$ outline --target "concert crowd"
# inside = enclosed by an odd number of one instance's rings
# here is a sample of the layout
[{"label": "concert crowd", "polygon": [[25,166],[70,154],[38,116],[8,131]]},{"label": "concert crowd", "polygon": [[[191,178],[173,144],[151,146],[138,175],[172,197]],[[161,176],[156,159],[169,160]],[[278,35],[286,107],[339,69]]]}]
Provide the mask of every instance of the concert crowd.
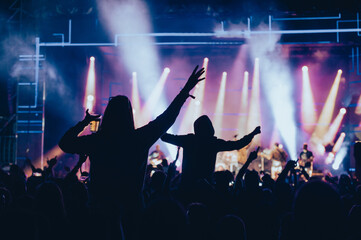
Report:
[{"label": "concert crowd", "polygon": [[[131,103],[126,96],[116,96],[110,99],[105,111],[98,131],[90,135],[78,136],[90,122],[99,120],[99,116],[90,114],[87,110],[84,119],[67,131],[59,142],[59,146],[64,152],[74,154],[79,161],[63,178],[55,177],[56,157],[48,161],[48,166],[43,170],[32,167],[31,160],[27,160],[32,169],[32,175],[27,177],[19,166],[11,165],[9,170],[0,170],[0,239],[120,239],[141,240],[149,239],[166,240],[175,239],[213,240],[220,239],[229,240],[278,239],[282,240],[315,239],[361,239],[361,186],[358,179],[346,173],[340,176],[310,176],[304,168],[297,168],[296,162],[290,160],[286,163],[276,166],[281,169],[277,177],[273,178],[270,173],[251,170],[247,168],[258,156],[258,149],[250,153],[242,167],[234,174],[229,171],[215,171],[216,156],[218,152],[242,149],[251,143],[254,136],[261,134],[261,128],[257,127],[251,132],[238,140],[226,141],[216,137],[211,120],[206,116],[202,116],[194,122],[194,133],[186,135],[171,135],[166,132],[175,121],[183,105],[190,96],[190,92],[202,78],[204,70],[196,67],[183,88],[165,111],[154,120],[141,128],[135,129]],[[182,171],[176,171],[176,160],[170,163],[163,161],[155,166],[148,164],[149,149],[160,138],[164,141],[183,148]],[[77,177],[78,172],[88,156],[91,163],[89,176]],[[354,150],[356,161],[361,161],[360,143],[355,143]]]}]

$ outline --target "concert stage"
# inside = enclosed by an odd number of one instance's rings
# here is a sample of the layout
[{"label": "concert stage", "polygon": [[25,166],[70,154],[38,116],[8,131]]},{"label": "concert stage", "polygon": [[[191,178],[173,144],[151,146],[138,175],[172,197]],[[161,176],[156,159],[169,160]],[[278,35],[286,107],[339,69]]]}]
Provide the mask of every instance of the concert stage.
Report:
[{"label": "concert stage", "polygon": [[[193,132],[193,121],[201,115],[209,115],[214,125],[217,137],[227,140],[238,139],[260,125],[263,132],[255,138],[249,149],[260,146],[264,149],[271,149],[275,142],[282,144],[290,159],[297,159],[305,142],[314,155],[314,169],[341,172],[355,169],[352,149],[354,142],[360,139],[361,91],[359,60],[359,41],[358,14],[292,14],[276,11],[270,15],[245,13],[238,19],[212,17],[206,11],[195,14],[182,12],[163,14],[154,14],[154,9],[140,1],[126,6],[121,4],[111,7],[99,2],[96,13],[83,11],[83,15],[62,15],[58,18],[44,15],[38,23],[23,25],[25,33],[16,32],[17,28],[11,28],[2,50],[8,58],[2,69],[2,78],[8,80],[2,82],[2,96],[0,125],[1,129],[1,163],[18,163],[25,167],[25,157],[31,158],[38,167],[43,167],[47,158],[58,156],[64,166],[73,165],[73,156],[62,153],[57,147],[57,143],[66,130],[84,117],[85,109],[90,108],[92,112],[102,114],[109,98],[119,94],[128,96],[133,105],[133,111],[137,127],[144,125],[164,111],[179,91],[196,65],[204,66],[206,80],[194,90],[195,99],[188,99],[170,132],[176,134],[185,134]],[[170,160],[175,158],[176,149],[165,143],[157,141]],[[226,155],[218,158],[217,164],[225,164],[223,168],[232,170]]]}]

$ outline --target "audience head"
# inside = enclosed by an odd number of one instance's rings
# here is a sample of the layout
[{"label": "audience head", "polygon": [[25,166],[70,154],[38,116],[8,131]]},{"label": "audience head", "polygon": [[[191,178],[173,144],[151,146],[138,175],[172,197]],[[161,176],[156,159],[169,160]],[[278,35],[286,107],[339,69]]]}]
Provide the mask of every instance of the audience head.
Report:
[{"label": "audience head", "polygon": [[218,171],[214,173],[215,186],[217,190],[228,190],[230,186],[230,185],[234,180],[233,174],[229,171],[227,170],[225,171]]},{"label": "audience head", "polygon": [[232,215],[227,215],[223,217],[222,217],[217,224],[216,230],[215,237],[214,239],[235,240],[243,240],[247,239],[246,236],[246,232],[245,225],[242,219],[236,216]]},{"label": "audience head", "polygon": [[350,234],[351,238],[349,239],[361,239],[361,230],[360,226],[361,222],[361,206],[359,205],[354,205],[351,209],[348,215],[347,224],[348,229],[347,229]]},{"label": "audience head", "polygon": [[188,206],[187,215],[187,219],[189,224],[194,225],[198,225],[206,223],[208,223],[209,219],[209,213],[207,208],[206,205],[205,205],[201,203],[192,203]]},{"label": "audience head", "polygon": [[253,170],[254,171],[247,171],[247,173],[245,175],[245,186],[247,190],[256,189],[260,188],[259,187],[259,184],[260,180],[259,176],[257,172]]},{"label": "audience head", "polygon": [[194,131],[197,136],[206,137],[210,137],[214,136],[215,132],[211,121],[208,116],[204,115],[200,117],[194,122]]},{"label": "audience head", "polygon": [[125,134],[135,130],[132,108],[131,104],[129,100],[126,96],[118,95],[110,99],[108,104],[105,110],[101,125],[99,130],[104,134],[110,135],[119,134]]},{"label": "audience head", "polygon": [[[342,210],[340,196],[328,183],[320,181],[310,181],[302,186],[297,193],[294,202],[294,211],[295,221],[294,226],[297,233],[298,239],[311,239],[308,237],[312,236],[312,239],[340,239],[340,235],[343,222],[341,211]],[[305,223],[307,223],[305,227],[301,231],[297,231],[299,226],[305,226]],[[315,217],[311,215],[315,214],[320,217]]]},{"label": "audience head", "polygon": [[155,171],[152,176],[151,178],[150,185],[152,189],[156,191],[160,191],[162,189],[164,182],[166,178],[166,176],[164,172],[162,171]]},{"label": "audience head", "polygon": [[54,220],[59,221],[63,220],[65,216],[65,212],[62,193],[60,189],[55,183],[49,182],[45,182],[39,186],[37,190],[37,194],[35,198],[35,207],[38,212],[45,216],[50,220]]},{"label": "audience head", "polygon": [[184,239],[184,230],[186,226],[186,217],[182,207],[175,201],[170,199],[159,199],[148,206],[145,210],[143,214],[141,226],[140,239],[151,239],[155,238],[159,240],[178,239]]}]

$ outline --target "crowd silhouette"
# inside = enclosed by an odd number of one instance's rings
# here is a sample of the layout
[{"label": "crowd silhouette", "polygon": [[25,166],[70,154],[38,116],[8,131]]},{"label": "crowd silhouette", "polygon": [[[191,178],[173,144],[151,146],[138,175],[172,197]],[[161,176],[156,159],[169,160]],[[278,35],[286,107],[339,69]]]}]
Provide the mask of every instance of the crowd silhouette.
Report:
[{"label": "crowd silhouette", "polygon": [[[16,165],[12,165],[8,171],[0,169],[0,239],[124,239],[128,240],[159,239],[235,240],[272,239],[288,240],[309,239],[361,239],[361,231],[359,227],[361,220],[361,186],[358,178],[350,175],[299,178],[295,172],[296,162],[288,160],[276,181],[268,174],[247,170],[248,166],[257,158],[259,148],[249,154],[248,159],[235,176],[229,171],[215,171],[216,154],[221,151],[228,151],[240,149],[250,144],[255,135],[262,133],[260,127],[256,127],[253,131],[239,140],[227,141],[216,137],[212,123],[207,115],[201,116],[194,123],[194,134],[182,135],[173,135],[166,133],[175,121],[183,105],[190,96],[190,92],[203,78],[204,69],[197,66],[182,89],[165,111],[154,120],[141,128],[135,129],[131,103],[126,96],[117,96],[110,98],[102,118],[99,131],[90,135],[78,136],[91,121],[99,120],[100,115],[92,115],[87,111],[84,119],[67,131],[59,142],[60,148],[65,152],[78,155],[78,161],[74,168],[70,170],[64,178],[55,177],[53,173],[57,161],[56,157],[48,161],[46,170],[36,169],[28,159],[33,174],[27,178],[23,170]],[[147,164],[149,148],[160,138],[164,141],[183,148],[183,161],[181,174],[176,169],[176,159],[173,163],[160,165],[156,168]],[[77,173],[88,156],[91,163],[89,178],[82,180],[78,180]],[[354,145],[354,156],[358,165],[361,161],[361,142]]]}]

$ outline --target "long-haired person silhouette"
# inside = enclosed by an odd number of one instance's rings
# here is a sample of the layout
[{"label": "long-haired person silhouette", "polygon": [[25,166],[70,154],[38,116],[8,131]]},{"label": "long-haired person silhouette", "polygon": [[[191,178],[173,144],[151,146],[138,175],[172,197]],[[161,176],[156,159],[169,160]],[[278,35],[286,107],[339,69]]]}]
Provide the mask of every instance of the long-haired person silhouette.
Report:
[{"label": "long-haired person silhouette", "polygon": [[[137,129],[135,128],[131,103],[126,96],[116,96],[111,98],[105,110],[101,125],[98,132],[90,135],[82,136],[78,136],[83,129],[93,120],[98,120],[100,116],[90,115],[87,110],[85,118],[73,127],[68,130],[59,142],[59,147],[65,152],[70,153],[85,154],[89,155],[91,164],[90,171],[90,184],[89,188],[90,198],[90,205],[92,209],[106,215],[110,214],[116,217],[119,212],[122,216],[123,224],[128,225],[131,220],[142,207],[142,190],[149,148],[168,130],[175,121],[183,104],[189,96],[189,92],[195,87],[197,83],[203,80],[201,77],[204,72],[203,68],[197,71],[198,65],[194,70],[183,88],[165,111],[154,120],[142,127]],[[127,225],[127,229],[132,228]]]}]

